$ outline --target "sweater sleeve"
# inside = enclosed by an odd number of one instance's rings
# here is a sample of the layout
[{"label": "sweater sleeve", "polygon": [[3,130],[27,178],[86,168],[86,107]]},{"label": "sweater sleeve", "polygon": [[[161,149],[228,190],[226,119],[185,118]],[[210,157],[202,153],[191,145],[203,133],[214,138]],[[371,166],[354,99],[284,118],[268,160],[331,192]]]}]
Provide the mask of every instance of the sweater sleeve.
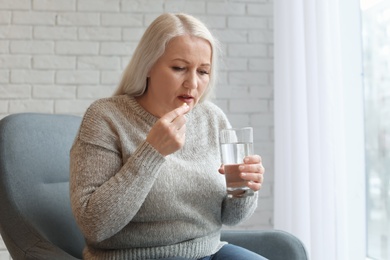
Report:
[{"label": "sweater sleeve", "polygon": [[257,206],[258,196],[258,192],[255,192],[253,196],[242,198],[225,198],[222,205],[222,222],[224,225],[231,226],[237,225],[242,222],[248,219],[254,212]]},{"label": "sweater sleeve", "polygon": [[71,171],[70,186],[72,207],[76,220],[88,241],[95,242],[100,242],[114,235],[122,229],[128,224],[138,211],[153,185],[160,168],[165,159],[146,142],[142,143],[123,165],[121,155],[103,147],[84,142],[78,139],[75,142],[71,150],[70,158],[71,162]]},{"label": "sweater sleeve", "polygon": [[118,233],[129,223],[138,212],[154,183],[166,159],[148,143],[141,139],[132,145],[133,150],[128,157],[124,157],[122,151],[123,145],[120,140],[119,133],[123,128],[123,122],[127,120],[119,110],[110,103],[101,100],[92,104],[85,113],[80,129],[70,152],[70,192],[72,209],[78,224],[87,240],[92,243],[100,242]]}]

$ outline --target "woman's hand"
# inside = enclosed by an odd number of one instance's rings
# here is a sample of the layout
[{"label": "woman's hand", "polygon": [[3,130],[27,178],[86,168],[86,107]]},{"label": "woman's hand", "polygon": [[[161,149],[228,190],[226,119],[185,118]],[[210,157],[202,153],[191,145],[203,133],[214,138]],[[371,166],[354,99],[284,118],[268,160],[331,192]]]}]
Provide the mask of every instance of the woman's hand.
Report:
[{"label": "woman's hand", "polygon": [[[265,169],[262,164],[262,160],[260,156],[258,155],[251,155],[253,156],[248,156],[244,158],[244,164],[243,164],[239,166],[240,174],[241,178],[244,180],[248,181],[247,186],[254,191],[259,191],[264,180],[264,175]],[[224,168],[222,164],[218,171],[222,174],[224,174]]]},{"label": "woman's hand", "polygon": [[155,124],[150,131],[146,139],[147,142],[151,145],[159,152],[164,156],[168,155],[180,149],[184,146],[185,140],[186,123],[186,119],[184,115],[189,110],[189,106],[185,103],[183,105],[169,112],[160,118]]}]

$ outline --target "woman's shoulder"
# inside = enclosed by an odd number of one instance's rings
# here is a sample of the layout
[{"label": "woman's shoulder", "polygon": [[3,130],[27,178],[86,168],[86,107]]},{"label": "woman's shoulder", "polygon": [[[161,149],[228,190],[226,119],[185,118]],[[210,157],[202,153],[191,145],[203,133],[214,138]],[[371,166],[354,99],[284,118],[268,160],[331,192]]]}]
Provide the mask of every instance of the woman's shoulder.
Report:
[{"label": "woman's shoulder", "polygon": [[132,98],[126,95],[120,95],[118,96],[114,96],[102,98],[96,100],[92,102],[90,106],[87,108],[86,113],[93,112],[106,112],[114,108],[119,108],[124,105],[125,105],[128,100]]},{"label": "woman's shoulder", "polygon": [[[120,122],[124,112],[126,108],[125,98],[126,100],[130,97],[120,96],[114,96],[96,100],[89,106],[84,114],[80,127],[79,132],[79,138],[87,142],[97,144],[101,146],[108,146],[104,144],[104,140],[115,140],[116,133],[115,129],[120,127]],[[112,145],[110,142],[110,149]]]}]

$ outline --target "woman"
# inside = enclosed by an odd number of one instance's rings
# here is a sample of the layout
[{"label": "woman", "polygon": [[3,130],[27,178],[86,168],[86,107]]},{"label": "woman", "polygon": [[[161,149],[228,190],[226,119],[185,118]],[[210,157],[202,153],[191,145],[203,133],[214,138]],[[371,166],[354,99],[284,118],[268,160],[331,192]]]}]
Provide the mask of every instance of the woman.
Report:
[{"label": "woman", "polygon": [[[96,101],[86,111],[79,131],[71,150],[71,178],[70,182],[72,209],[86,240],[86,247],[83,253],[85,259],[229,259],[226,255],[234,259],[265,259],[249,251],[220,241],[221,224],[234,225],[248,218],[256,208],[257,192],[251,197],[227,198],[226,187],[220,164],[218,137],[219,130],[230,126],[227,118],[219,108],[207,101],[215,82],[217,55],[216,42],[206,27],[194,17],[183,14],[162,14],[148,27],[124,73],[123,78],[114,96]],[[247,157],[242,175],[251,190],[258,191],[262,183],[264,170],[259,155]]]}]

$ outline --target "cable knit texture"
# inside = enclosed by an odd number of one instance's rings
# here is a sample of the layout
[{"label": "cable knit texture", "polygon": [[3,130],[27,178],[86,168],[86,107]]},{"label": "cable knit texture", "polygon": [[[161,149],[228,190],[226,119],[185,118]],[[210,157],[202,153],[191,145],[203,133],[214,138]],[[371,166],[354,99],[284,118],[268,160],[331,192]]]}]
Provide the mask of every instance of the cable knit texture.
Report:
[{"label": "cable knit texture", "polygon": [[220,231],[223,225],[235,225],[248,218],[254,211],[257,205],[257,195],[247,198],[227,198],[224,176],[217,172],[221,163],[218,140],[219,130],[230,125],[221,109],[207,101],[197,105],[187,116],[185,147],[174,153],[164,157],[145,141],[147,134],[158,119],[143,109],[133,97],[122,95],[98,100],[89,107],[84,116],[81,126],[70,153],[71,165],[70,188],[72,208],[77,222],[85,236],[87,245],[83,253],[85,259],[155,259],[179,256],[190,258],[198,258],[213,254],[223,246],[224,242],[220,242]]}]

